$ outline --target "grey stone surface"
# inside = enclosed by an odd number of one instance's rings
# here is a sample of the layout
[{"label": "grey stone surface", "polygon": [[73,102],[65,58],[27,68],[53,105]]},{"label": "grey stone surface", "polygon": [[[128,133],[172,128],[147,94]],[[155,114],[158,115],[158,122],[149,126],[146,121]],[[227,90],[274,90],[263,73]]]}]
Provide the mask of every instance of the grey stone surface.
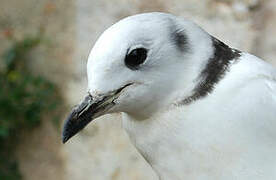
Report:
[{"label": "grey stone surface", "polygon": [[276,37],[275,39],[276,31],[275,33],[276,27],[276,1],[272,0],[268,1],[265,2],[267,3],[263,3],[259,11],[256,12],[254,17],[255,21],[255,26],[259,33],[258,33],[254,43],[253,41],[253,44],[252,53],[266,60],[270,63],[276,66]]},{"label": "grey stone surface", "polygon": [[[56,82],[63,91],[67,86],[67,79],[73,80],[74,76],[71,70],[72,66],[72,57],[75,46],[75,25],[76,21],[74,20],[75,14],[75,5],[72,0],[19,0],[0,0],[0,57],[3,53],[11,45],[13,40],[21,40],[23,37],[36,35],[41,27],[45,30],[43,43],[37,48],[31,52],[29,58],[31,67],[34,72],[45,76]],[[64,179],[65,168],[64,163],[63,152],[61,151],[63,147],[60,140],[60,131],[53,125],[51,116],[47,116],[39,129],[29,132],[25,132],[18,143],[17,152],[16,154],[19,160],[20,169],[25,179],[30,180],[45,180]],[[12,36],[12,40],[9,40],[8,36]]]}]

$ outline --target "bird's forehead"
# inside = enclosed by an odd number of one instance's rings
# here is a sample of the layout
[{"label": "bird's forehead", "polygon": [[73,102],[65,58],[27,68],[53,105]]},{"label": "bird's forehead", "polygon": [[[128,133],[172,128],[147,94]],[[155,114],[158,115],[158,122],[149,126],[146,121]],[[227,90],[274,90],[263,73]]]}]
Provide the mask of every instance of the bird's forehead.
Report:
[{"label": "bird's forehead", "polygon": [[158,40],[166,37],[165,33],[166,34],[168,30],[167,25],[168,27],[168,18],[151,16],[149,15],[144,15],[140,16],[132,16],[124,19],[120,21],[113,25],[104,32],[100,37],[96,43],[94,49],[98,51],[99,49],[103,49],[104,46],[106,50],[109,49],[118,49],[124,46],[129,46],[141,43],[145,41],[149,41]]},{"label": "bird's forehead", "polygon": [[102,64],[104,62],[97,62],[100,61],[108,61],[105,63],[110,63],[111,61],[115,61],[121,58],[126,55],[128,49],[134,46],[146,46],[146,48],[157,47],[159,43],[161,45],[165,41],[168,36],[166,34],[169,28],[167,28],[167,21],[163,18],[157,18],[159,17],[152,18],[148,15],[144,16],[134,16],[124,19],[113,25],[104,32],[99,38],[95,44],[89,56],[89,63],[98,63]]}]

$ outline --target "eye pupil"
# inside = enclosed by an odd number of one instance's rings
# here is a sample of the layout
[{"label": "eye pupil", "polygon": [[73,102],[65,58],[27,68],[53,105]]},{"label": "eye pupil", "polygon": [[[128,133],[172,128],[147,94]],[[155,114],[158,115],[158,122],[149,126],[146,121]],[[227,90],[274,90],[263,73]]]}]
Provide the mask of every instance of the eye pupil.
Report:
[{"label": "eye pupil", "polygon": [[137,70],[138,69],[140,64],[144,63],[145,59],[146,61],[147,55],[147,50],[144,48],[138,48],[133,50],[128,54],[127,54],[125,59],[125,63],[127,67],[133,70]]}]

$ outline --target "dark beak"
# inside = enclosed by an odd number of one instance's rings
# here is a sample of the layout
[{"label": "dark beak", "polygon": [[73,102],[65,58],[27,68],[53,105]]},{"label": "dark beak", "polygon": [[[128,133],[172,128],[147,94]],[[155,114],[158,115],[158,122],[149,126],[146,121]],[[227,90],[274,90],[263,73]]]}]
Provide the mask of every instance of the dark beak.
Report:
[{"label": "dark beak", "polygon": [[119,89],[100,96],[98,97],[92,97],[89,93],[85,98],[81,103],[81,104],[75,107],[70,114],[64,124],[62,135],[62,142],[65,143],[72,137],[78,133],[80,131],[94,119],[103,115],[107,113],[115,104],[114,100],[116,100],[119,96],[121,91],[125,88],[132,84],[128,84]]}]

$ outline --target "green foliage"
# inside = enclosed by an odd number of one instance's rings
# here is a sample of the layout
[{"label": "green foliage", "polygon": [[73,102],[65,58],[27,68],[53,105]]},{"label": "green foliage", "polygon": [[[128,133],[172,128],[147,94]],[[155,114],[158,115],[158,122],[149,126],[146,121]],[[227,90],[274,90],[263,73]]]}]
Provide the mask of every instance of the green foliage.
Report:
[{"label": "green foliage", "polygon": [[18,165],[16,161],[11,159],[10,157],[6,157],[3,155],[1,155],[0,158],[0,179],[3,180],[21,180],[22,178],[22,177],[18,169]]},{"label": "green foliage", "polygon": [[16,141],[21,131],[31,129],[39,125],[44,114],[53,112],[62,101],[54,84],[48,80],[42,77],[34,75],[28,68],[28,54],[41,43],[41,36],[25,38],[21,41],[14,42],[11,48],[6,51],[3,56],[3,63],[4,67],[0,72],[0,151],[0,180],[20,180],[21,178],[20,173],[18,169],[16,160],[13,155],[13,151],[16,145]]}]

